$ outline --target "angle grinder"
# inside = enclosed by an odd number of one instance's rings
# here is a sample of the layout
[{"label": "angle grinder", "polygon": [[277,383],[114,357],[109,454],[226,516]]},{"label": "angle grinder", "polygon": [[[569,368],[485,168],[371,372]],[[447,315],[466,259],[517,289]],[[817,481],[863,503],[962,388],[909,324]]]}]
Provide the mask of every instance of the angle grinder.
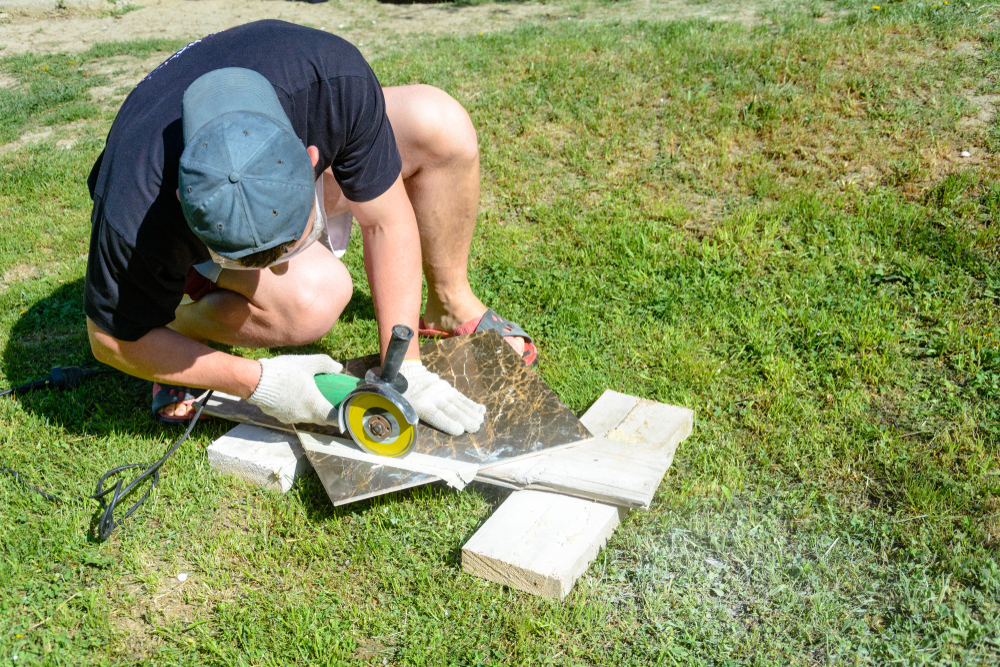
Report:
[{"label": "angle grinder", "polygon": [[364,450],[372,454],[389,457],[400,457],[410,452],[416,443],[416,426],[418,418],[412,406],[402,395],[407,389],[406,379],[398,372],[414,334],[413,330],[404,325],[393,326],[382,368],[368,369],[364,381],[344,373],[316,375],[315,380],[320,391],[338,410],[338,427]]}]

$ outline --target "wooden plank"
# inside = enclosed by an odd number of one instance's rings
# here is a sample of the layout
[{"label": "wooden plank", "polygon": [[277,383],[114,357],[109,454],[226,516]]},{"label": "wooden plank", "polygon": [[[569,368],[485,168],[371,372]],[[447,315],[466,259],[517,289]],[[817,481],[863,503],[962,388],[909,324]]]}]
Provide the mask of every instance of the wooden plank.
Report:
[{"label": "wooden plank", "polygon": [[563,450],[548,456],[538,457],[521,465],[508,464],[480,471],[476,479],[485,482],[495,482],[521,489],[546,490],[635,509],[647,509],[665,472],[670,465],[677,444],[682,438],[683,432],[677,429],[675,442],[666,448],[658,445],[624,443],[605,439],[596,439],[571,450]]},{"label": "wooden plank", "polygon": [[676,429],[680,428],[683,432],[682,440],[688,436],[693,426],[694,414],[692,410],[678,406],[668,405],[641,398],[637,404],[622,421],[619,425],[606,434],[607,439],[630,443],[643,443],[654,445],[666,446],[676,438]]},{"label": "wooden plank", "polygon": [[497,583],[549,598],[563,599],[620,523],[619,508],[557,494],[532,491],[517,491],[509,497],[462,549],[463,571]]},{"label": "wooden plank", "polygon": [[[532,485],[571,495],[524,490],[513,493],[462,549],[463,570],[497,583],[551,598],[564,598],[631,507],[646,507],[672,459],[677,446],[692,431],[693,413],[687,409],[660,404],[607,390],[580,419],[596,437],[573,447],[512,464],[481,470],[478,478],[502,486],[521,488]],[[619,507],[576,497],[586,494],[614,500]]]},{"label": "wooden plank", "polygon": [[296,478],[306,470],[309,464],[295,435],[248,424],[240,424],[213,442],[207,449],[207,457],[211,467],[224,474],[229,474],[266,488],[284,493],[290,489]]},{"label": "wooden plank", "polygon": [[528,459],[485,467],[478,473],[477,480],[509,488],[546,490],[636,509],[647,509],[666,471],[671,464],[677,447],[691,432],[693,424],[693,412],[685,408],[667,405],[607,391],[580,420],[595,434],[606,433],[605,437],[592,438],[570,447]]},{"label": "wooden plank", "polygon": [[605,437],[608,433],[619,425],[638,403],[640,398],[610,390],[606,390],[591,406],[580,419],[595,438]]}]

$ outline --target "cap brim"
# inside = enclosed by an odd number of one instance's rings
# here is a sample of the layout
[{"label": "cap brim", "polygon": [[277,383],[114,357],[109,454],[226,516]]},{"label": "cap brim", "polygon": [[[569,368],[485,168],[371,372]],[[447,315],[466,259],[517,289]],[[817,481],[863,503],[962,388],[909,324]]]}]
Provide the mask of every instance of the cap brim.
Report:
[{"label": "cap brim", "polygon": [[270,82],[262,75],[255,71],[243,68],[221,68],[204,74],[193,82],[184,93],[182,104],[182,124],[185,144],[208,122],[223,114],[240,111],[254,112],[267,116],[291,130],[292,126],[284,111]]}]

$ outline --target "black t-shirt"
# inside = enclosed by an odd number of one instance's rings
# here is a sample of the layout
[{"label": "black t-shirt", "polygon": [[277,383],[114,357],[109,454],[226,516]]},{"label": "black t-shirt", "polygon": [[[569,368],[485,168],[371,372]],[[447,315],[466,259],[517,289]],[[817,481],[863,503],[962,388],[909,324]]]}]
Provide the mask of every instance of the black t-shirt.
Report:
[{"label": "black t-shirt", "polygon": [[370,201],[388,190],[401,172],[401,160],[386,113],[384,99],[378,80],[358,50],[345,40],[322,31],[267,19],[208,36],[181,49],[140,82],[124,102],[109,133],[106,146],[87,180],[93,201],[91,244],[86,277],[85,312],[96,324],[116,338],[134,342],[153,329],[170,323],[183,295],[187,268],[210,259],[206,248],[187,226],[176,196],[179,160],[184,148],[181,123],[181,101],[187,86],[204,73],[224,67],[240,67],[257,71],[270,81],[295,131],[306,146],[316,145],[320,154],[315,176],[330,166],[347,199],[357,202]]}]

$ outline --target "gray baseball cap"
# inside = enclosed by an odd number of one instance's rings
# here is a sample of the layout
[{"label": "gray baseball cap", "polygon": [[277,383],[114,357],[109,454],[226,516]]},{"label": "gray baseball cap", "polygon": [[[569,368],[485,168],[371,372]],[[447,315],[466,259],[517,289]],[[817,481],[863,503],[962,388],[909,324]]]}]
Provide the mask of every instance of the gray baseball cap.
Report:
[{"label": "gray baseball cap", "polygon": [[182,101],[182,121],[185,146],[179,166],[179,187],[182,210],[190,228],[214,252],[223,257],[236,259],[298,239],[303,235],[315,198],[313,167],[305,147],[294,131],[270,83],[258,72],[241,68],[222,68],[202,75],[187,88]]}]

